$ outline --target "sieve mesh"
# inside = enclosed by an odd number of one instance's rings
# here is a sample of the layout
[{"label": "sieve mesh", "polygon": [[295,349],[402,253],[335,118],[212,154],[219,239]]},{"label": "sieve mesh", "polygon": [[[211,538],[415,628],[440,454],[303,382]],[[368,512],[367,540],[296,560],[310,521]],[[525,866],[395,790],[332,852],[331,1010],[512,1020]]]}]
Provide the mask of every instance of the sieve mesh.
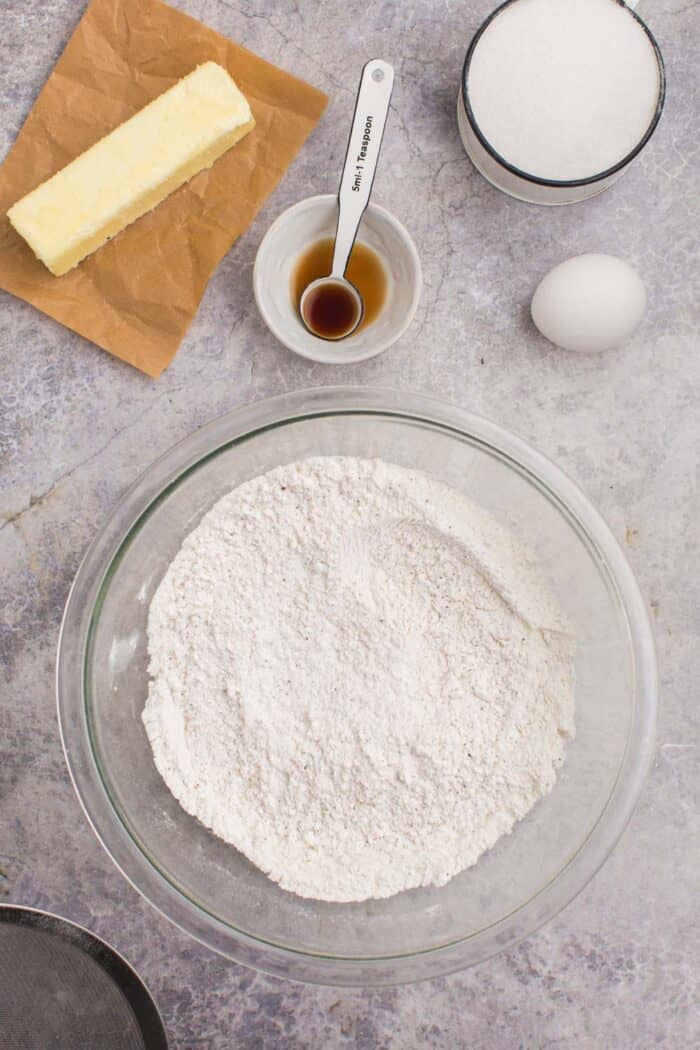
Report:
[{"label": "sieve mesh", "polygon": [[3,1050],[75,1050],[79,1047],[89,1047],[93,1050],[165,1050],[167,1044],[157,1011],[147,991],[132,970],[112,949],[88,932],[54,916],[28,909],[0,907],[0,1040]]}]

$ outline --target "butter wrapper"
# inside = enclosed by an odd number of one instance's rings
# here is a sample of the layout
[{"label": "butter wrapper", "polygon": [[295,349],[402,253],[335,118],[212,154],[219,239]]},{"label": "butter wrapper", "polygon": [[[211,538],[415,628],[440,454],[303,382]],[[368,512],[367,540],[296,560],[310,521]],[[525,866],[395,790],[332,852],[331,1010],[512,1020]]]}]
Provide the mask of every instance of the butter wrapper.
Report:
[{"label": "butter wrapper", "polygon": [[[233,242],[246,230],[320,118],[327,101],[325,95],[180,12],[156,0],[92,0],[45,85],[0,170],[0,286],[150,376],[158,376],[171,361],[196,312],[210,276]],[[63,277],[52,276],[10,224],[5,213],[16,201],[202,63],[211,59],[226,68],[250,102],[256,124],[252,132],[205,170]]]}]

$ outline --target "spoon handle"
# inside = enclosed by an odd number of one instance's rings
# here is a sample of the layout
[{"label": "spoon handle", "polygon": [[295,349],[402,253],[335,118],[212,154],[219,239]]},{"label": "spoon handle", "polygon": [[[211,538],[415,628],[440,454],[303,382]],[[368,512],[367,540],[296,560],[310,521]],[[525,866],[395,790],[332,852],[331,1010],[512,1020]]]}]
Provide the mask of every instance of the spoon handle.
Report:
[{"label": "spoon handle", "polygon": [[364,66],[361,78],[338,196],[339,210],[331,275],[339,279],[344,276],[362,217],[369,201],[375,174],[394,81],[394,71],[391,65],[379,59],[373,59]]}]

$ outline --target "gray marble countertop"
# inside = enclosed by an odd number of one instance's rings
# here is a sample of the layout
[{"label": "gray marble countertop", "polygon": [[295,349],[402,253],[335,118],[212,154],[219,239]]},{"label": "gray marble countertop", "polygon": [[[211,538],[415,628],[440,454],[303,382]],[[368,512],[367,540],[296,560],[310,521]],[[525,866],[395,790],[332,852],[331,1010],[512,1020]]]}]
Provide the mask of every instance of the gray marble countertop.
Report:
[{"label": "gray marble countertop", "polygon": [[[174,1047],[433,1048],[690,1047],[700,1043],[696,996],[698,971],[697,864],[699,796],[698,753],[698,378],[698,122],[697,77],[700,7],[688,0],[658,0],[644,9],[668,63],[669,91],[665,116],[647,151],[614,188],[583,205],[549,210],[518,203],[496,192],[475,172],[463,153],[455,123],[455,97],[466,43],[493,3],[483,0],[371,4],[361,0],[180,0],[176,5],[328,92],[329,113],[272,198],[215,273],[196,319],[171,368],[157,381],[148,379],[17,300],[0,292],[0,898],[62,913],[110,940],[143,974],[161,1008]],[[58,626],[73,574],[96,528],[132,480],[161,452],[211,418],[239,404],[296,388],[341,382],[396,386],[448,398],[514,429],[563,466],[604,513],[631,560],[654,617],[662,680],[662,705],[655,763],[630,826],[600,874],[560,916],[516,949],[470,971],[414,987],[365,992],[306,987],[258,975],[207,952],[156,914],[118,874],[87,825],[68,780],[55,718],[53,675]],[[376,53],[396,64],[397,82],[375,194],[409,226],[423,259],[425,288],[418,316],[399,344],[376,360],[342,369],[307,363],[279,346],[258,318],[251,291],[253,256],[267,226],[285,206],[311,193],[335,190],[360,64]],[[538,279],[556,262],[589,249],[615,252],[636,264],[651,291],[647,320],[626,348],[600,356],[572,356],[548,346],[529,325],[527,308]],[[83,9],[83,0],[3,0],[0,41],[1,156],[8,149]]]}]

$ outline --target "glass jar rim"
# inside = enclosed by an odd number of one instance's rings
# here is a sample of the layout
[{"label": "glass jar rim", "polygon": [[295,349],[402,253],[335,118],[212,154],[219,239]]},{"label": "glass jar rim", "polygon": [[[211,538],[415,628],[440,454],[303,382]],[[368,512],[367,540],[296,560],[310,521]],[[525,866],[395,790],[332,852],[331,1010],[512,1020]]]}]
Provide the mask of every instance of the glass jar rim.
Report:
[{"label": "glass jar rim", "polygon": [[519,0],[504,0],[480,25],[469,45],[462,70],[460,98],[471,129],[486,152],[502,167],[518,178],[535,185],[557,188],[570,188],[590,186],[607,179],[622,171],[644,148],[655,131],[664,108],[666,92],[666,77],[665,66],[658,42],[644,20],[622,0],[612,0],[627,11],[643,30],[650,43],[656,58],[659,76],[659,89],[656,107],[649,126],[640,140],[622,159],[602,172],[581,179],[556,180],[534,175],[523,170],[510,162],[491,145],[478,124],[469,97],[468,82],[470,66],[478,44],[486,30],[499,15]]}]

